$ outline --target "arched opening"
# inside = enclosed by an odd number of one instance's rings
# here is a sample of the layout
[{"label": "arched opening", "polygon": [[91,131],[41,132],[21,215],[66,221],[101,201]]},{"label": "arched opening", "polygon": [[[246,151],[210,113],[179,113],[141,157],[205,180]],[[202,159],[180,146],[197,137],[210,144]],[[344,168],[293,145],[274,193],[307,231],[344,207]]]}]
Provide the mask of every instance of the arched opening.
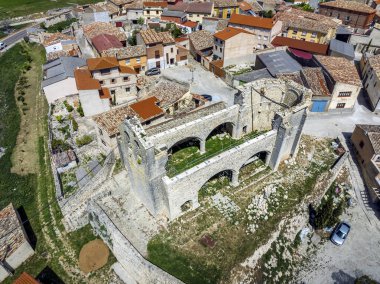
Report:
[{"label": "arched opening", "polygon": [[231,122],[228,122],[221,124],[212,130],[208,136],[206,140],[208,140],[213,137],[215,136],[228,135],[231,137],[233,136],[233,130],[234,126]]},{"label": "arched opening", "polygon": [[181,172],[185,169],[189,162],[189,160],[195,159],[201,155],[200,149],[201,147],[199,138],[190,137],[185,139],[184,139],[175,143],[172,147],[168,149],[168,160],[166,166],[167,171],[169,176],[173,176]]},{"label": "arched opening", "polygon": [[245,180],[259,172],[259,171],[264,170],[267,168],[267,164],[269,156],[269,153],[266,151],[262,151],[253,155],[248,159],[245,162],[240,169],[239,174],[241,180]]},{"label": "arched opening", "polygon": [[225,170],[218,173],[213,176],[202,186],[198,192],[198,200],[200,201],[206,198],[207,197],[215,195],[219,190],[229,185],[232,180],[233,175],[233,171],[231,170]]},{"label": "arched opening", "polygon": [[185,212],[191,210],[193,206],[193,202],[190,200],[186,201],[184,204],[180,205],[182,206],[180,207],[182,212]]}]

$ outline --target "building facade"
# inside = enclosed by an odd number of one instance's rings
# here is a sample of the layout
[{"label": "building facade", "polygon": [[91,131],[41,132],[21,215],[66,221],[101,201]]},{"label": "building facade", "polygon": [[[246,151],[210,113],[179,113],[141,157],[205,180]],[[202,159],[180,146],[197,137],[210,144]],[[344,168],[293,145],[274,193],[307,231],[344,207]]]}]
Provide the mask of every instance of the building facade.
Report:
[{"label": "building facade", "polygon": [[364,88],[365,88],[371,105],[373,111],[378,112],[380,111],[380,55],[364,54],[361,61],[361,72],[362,72]]}]

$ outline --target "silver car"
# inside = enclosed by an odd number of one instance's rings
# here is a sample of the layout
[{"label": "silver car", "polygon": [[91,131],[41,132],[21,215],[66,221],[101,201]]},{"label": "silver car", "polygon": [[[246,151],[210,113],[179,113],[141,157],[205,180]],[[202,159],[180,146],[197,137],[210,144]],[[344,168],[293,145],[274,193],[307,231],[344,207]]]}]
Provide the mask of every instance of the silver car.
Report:
[{"label": "silver car", "polygon": [[341,222],[335,229],[331,235],[330,240],[335,244],[339,246],[341,246],[344,242],[347,237],[347,236],[350,231],[350,225],[344,222]]}]

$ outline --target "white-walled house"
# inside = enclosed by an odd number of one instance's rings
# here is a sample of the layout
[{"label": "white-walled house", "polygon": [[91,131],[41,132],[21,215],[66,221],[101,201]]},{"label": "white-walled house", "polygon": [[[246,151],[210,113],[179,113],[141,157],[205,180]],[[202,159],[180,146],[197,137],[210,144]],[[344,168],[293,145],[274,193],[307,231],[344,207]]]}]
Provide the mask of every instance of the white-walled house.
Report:
[{"label": "white-walled house", "polygon": [[380,111],[380,54],[378,55],[368,54],[364,54],[362,58],[361,65],[361,72],[362,72],[364,88],[366,89],[369,100],[373,111],[378,112]]},{"label": "white-walled house", "polygon": [[50,104],[57,100],[73,95],[77,95],[78,91],[75,80],[74,75],[75,69],[82,67],[86,65],[86,60],[82,58],[72,57],[61,57],[49,63],[48,63],[43,66],[44,73],[44,77],[42,83],[42,89],[45,96],[49,104]]},{"label": "white-walled house", "polygon": [[339,111],[352,110],[356,103],[358,96],[361,92],[362,84],[354,62],[342,57],[338,57],[315,55],[316,63],[318,66],[322,67],[325,77],[327,85],[331,94],[331,99],[328,108],[329,111]]}]

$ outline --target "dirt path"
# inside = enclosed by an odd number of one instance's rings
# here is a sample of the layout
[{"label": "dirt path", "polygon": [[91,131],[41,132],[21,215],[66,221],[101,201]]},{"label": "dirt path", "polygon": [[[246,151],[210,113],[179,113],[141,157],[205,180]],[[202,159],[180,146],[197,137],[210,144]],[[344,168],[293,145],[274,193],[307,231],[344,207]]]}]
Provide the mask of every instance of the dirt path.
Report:
[{"label": "dirt path", "polygon": [[84,245],[80,253],[79,258],[79,266],[81,270],[86,274],[90,272],[95,271],[102,267],[107,263],[109,255],[109,249],[101,239],[96,239]]}]

